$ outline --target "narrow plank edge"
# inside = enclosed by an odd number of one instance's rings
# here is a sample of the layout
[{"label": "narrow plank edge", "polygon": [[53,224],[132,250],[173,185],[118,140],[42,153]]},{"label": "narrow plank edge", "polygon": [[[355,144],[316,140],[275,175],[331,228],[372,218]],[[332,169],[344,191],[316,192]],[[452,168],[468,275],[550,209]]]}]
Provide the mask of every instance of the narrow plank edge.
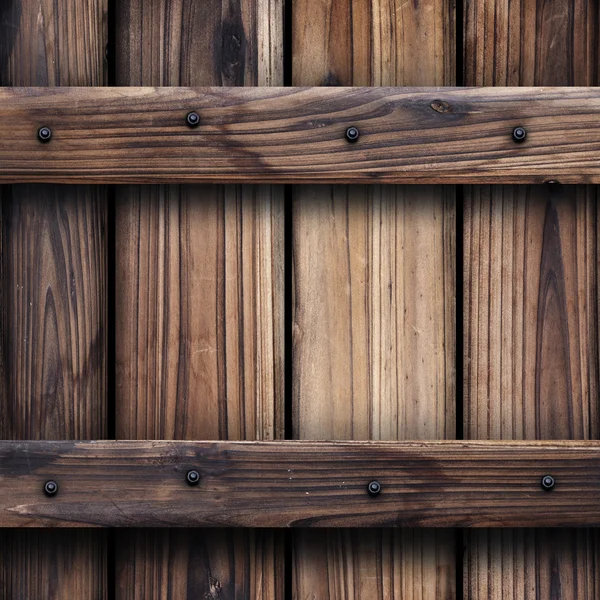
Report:
[{"label": "narrow plank edge", "polygon": [[[134,526],[337,527],[407,526],[412,527],[556,527],[600,525],[600,442],[494,442],[484,441],[388,442],[309,442],[69,441],[0,441],[0,527],[76,526]],[[549,491],[542,488],[541,479],[548,474],[555,479],[555,487]],[[51,480],[59,486],[57,495],[45,495],[44,485]],[[382,492],[373,497],[366,489],[372,480],[380,483]],[[186,474],[192,470],[199,472],[198,485],[189,485]]]}]

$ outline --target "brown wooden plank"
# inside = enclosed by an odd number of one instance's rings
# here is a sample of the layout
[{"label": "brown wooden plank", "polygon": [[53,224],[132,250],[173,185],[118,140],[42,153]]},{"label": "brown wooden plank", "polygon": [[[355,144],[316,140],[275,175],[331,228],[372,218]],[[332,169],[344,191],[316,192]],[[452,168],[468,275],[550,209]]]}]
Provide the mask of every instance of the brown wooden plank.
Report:
[{"label": "brown wooden plank", "polygon": [[[2,286],[1,357],[0,436],[4,439],[100,438],[106,435],[106,256],[106,191],[103,187],[24,186],[5,187],[2,191]],[[0,3],[0,86],[57,85],[94,86],[106,84],[106,0],[14,0]],[[104,532],[78,531],[56,533],[12,530],[0,533],[0,596],[17,600],[44,598],[98,600],[106,597],[106,548]]]},{"label": "brown wooden plank", "polygon": [[[205,439],[275,439],[283,436],[283,200],[282,188],[239,186],[130,186],[117,189],[116,220],[117,436],[122,438]],[[208,86],[279,85],[283,83],[283,1],[277,0],[202,1],[184,0],[129,0],[116,3],[117,85]],[[184,532],[160,530],[117,533],[117,596],[118,600],[233,598],[273,600],[283,598],[283,560],[282,537],[271,531],[255,530],[251,532],[196,529]],[[195,133],[184,124],[184,133]]]},{"label": "brown wooden plank", "polygon": [[[294,286],[293,331],[293,436],[302,439],[431,439],[455,436],[454,193],[450,187],[354,187],[298,186],[293,191],[293,282]],[[293,0],[292,9],[293,85],[311,86],[447,86],[455,84],[455,4],[450,0],[426,0],[398,3],[369,0]],[[454,532],[442,530],[298,532],[295,537],[292,597],[296,600],[375,600],[455,597]],[[345,151],[344,168],[354,169],[357,152],[366,147],[371,119],[366,119],[359,142]],[[319,93],[340,94],[347,103],[356,91],[329,89]],[[389,156],[395,143],[407,143],[406,136],[398,135],[385,152]],[[442,115],[430,107],[424,113],[426,120]],[[374,177],[369,183],[383,182]]]},{"label": "brown wooden plank", "polygon": [[[310,442],[306,441],[258,442],[114,441],[65,442],[0,442],[0,526],[102,526],[325,527],[397,527],[576,526],[600,524],[600,442]],[[43,492],[46,481],[57,482],[58,494],[49,497]],[[552,475],[555,487],[549,491],[542,487],[542,477]],[[199,483],[190,486],[186,478],[191,469],[199,473]],[[372,480],[380,483],[381,493],[372,496],[367,489]]]},{"label": "brown wooden plank", "polygon": [[[596,88],[505,88],[501,89],[377,88],[218,88],[0,89],[0,181],[126,182],[383,183],[540,183],[555,179],[565,183],[595,183],[600,181],[600,91]],[[52,139],[44,144],[38,140],[37,130],[44,125],[52,130]],[[201,118],[198,128],[186,125],[186,115],[194,109]],[[357,143],[346,140],[346,130],[355,125],[361,133]],[[512,138],[516,126],[526,127],[527,138],[519,143]]]},{"label": "brown wooden plank", "polygon": [[[511,439],[589,439],[598,437],[598,205],[596,187],[467,187],[465,194],[464,238],[465,374],[465,436],[472,438]],[[531,86],[536,85],[567,86],[598,85],[599,18],[597,5],[578,0],[550,3],[533,0],[506,3],[469,0],[465,6],[465,81],[466,85]],[[598,532],[591,530],[490,531],[469,532],[465,565],[465,596],[492,600],[545,598],[594,599],[600,594]]]}]

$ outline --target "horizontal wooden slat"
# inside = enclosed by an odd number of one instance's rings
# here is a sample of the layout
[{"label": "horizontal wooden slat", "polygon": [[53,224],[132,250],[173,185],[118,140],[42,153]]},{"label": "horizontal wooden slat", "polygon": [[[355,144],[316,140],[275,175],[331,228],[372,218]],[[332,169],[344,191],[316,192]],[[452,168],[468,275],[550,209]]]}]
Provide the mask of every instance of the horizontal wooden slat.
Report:
[{"label": "horizontal wooden slat", "polygon": [[[600,442],[217,442],[125,441],[69,442],[0,442],[0,526],[213,526],[278,527],[331,526],[559,526],[600,525]],[[59,485],[58,495],[46,497],[43,484],[51,479]],[[382,492],[374,498],[367,493],[367,484],[374,479],[382,485]],[[550,473],[557,483],[552,491],[542,489],[541,478]],[[185,474],[194,468],[200,475],[199,485],[189,486]]]},{"label": "horizontal wooden slat", "polygon": [[[417,88],[0,88],[0,182],[39,181],[66,182],[251,182],[448,183],[473,182],[536,183],[555,180],[565,183],[600,183],[600,88]],[[345,134],[348,126],[356,126],[361,133],[358,142],[348,143]],[[513,128],[524,125],[528,138],[519,144],[513,140]],[[42,125],[52,129],[51,142],[39,142],[37,132]],[[191,129],[185,122],[189,111],[200,114],[200,126]]]}]

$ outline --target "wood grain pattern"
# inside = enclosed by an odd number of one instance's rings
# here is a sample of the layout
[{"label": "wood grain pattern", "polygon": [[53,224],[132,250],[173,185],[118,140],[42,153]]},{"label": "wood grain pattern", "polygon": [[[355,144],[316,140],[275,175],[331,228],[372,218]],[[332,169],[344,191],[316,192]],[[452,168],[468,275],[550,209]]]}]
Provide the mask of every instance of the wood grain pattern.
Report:
[{"label": "wood grain pattern", "polygon": [[[78,526],[243,527],[489,527],[583,526],[600,524],[600,442],[310,442],[306,441],[264,442],[108,441],[64,442],[0,442],[0,527]],[[57,495],[47,498],[42,488],[47,480],[53,480],[60,486]],[[188,485],[186,475],[192,468],[201,475],[198,485]],[[555,477],[554,490],[545,490],[540,483],[546,474]],[[381,484],[381,492],[373,497],[366,488],[374,480]]]},{"label": "wood grain pattern", "polygon": [[[283,578],[264,577],[269,564],[281,564],[283,551],[280,542],[280,536],[270,535],[264,530],[256,529],[134,529],[123,532],[116,553],[117,573],[117,597],[127,600],[134,600],[140,596],[140,590],[152,590],[152,594],[144,597],[212,599],[228,598],[283,598]],[[130,586],[131,575],[128,571],[135,564],[135,574],[136,586]]]},{"label": "wood grain pattern", "polygon": [[[6,186],[2,191],[2,315],[1,332],[3,364],[0,405],[0,436],[10,439],[71,438],[105,437],[107,431],[106,412],[106,238],[106,190],[101,188],[45,186]],[[8,0],[0,3],[0,85],[5,86],[94,86],[106,84],[107,0]],[[22,600],[37,598],[100,600],[107,596],[105,534],[101,532],[22,532],[8,529],[0,534],[1,597]]]},{"label": "wood grain pattern", "polygon": [[[596,187],[468,187],[465,192],[464,239],[465,373],[465,433],[469,438],[516,439],[590,439],[598,437],[598,208]],[[465,84],[470,85],[598,85],[598,6],[577,0],[552,3],[530,0],[509,3],[469,0],[465,6]],[[465,595],[470,598],[531,598],[590,599],[598,597],[598,534],[596,530],[490,531],[468,534],[465,567]]]},{"label": "wood grain pattern", "polygon": [[[117,347],[117,436],[125,438],[204,439],[275,439],[283,437],[283,194],[281,188],[240,186],[174,186],[117,188],[116,215],[116,320],[119,333]],[[116,3],[116,83],[121,86],[206,86],[281,85],[283,81],[283,0],[202,0],[129,0]],[[161,529],[117,534],[117,596],[119,600],[250,598],[283,599],[283,537],[272,531],[255,530],[251,532],[204,529],[176,532]]]},{"label": "wood grain pattern", "polygon": [[[500,89],[376,88],[221,88],[195,88],[29,89],[0,89],[0,182],[32,181],[180,183],[184,182],[325,183],[541,183],[552,179],[566,183],[599,182],[600,93],[597,88],[504,88]],[[42,125],[52,128],[52,141],[41,144],[36,135]],[[527,128],[527,140],[515,143],[512,133],[517,124]],[[194,109],[200,114],[200,126],[190,129],[185,116]],[[353,144],[346,140],[347,127],[357,126],[361,138]]]},{"label": "wood grain pattern", "polygon": [[[294,287],[292,375],[293,437],[309,439],[384,439],[453,437],[455,428],[454,355],[455,338],[454,301],[454,196],[452,188],[374,186],[300,186],[293,189],[293,283]],[[295,0],[292,4],[292,85],[327,86],[441,86],[455,84],[455,3],[445,0],[396,3],[385,0]],[[454,532],[406,531],[390,532],[300,532],[295,535],[292,594],[293,600],[330,600],[406,598],[455,598]],[[416,353],[426,352],[431,359],[422,362]],[[352,153],[369,139],[363,135]]]},{"label": "wood grain pattern", "polygon": [[282,189],[265,186],[242,188],[218,186],[130,186],[119,189],[116,214],[118,270],[117,325],[120,340],[116,351],[119,404],[117,415],[117,437],[149,439],[277,439],[283,437],[283,360],[281,321],[283,314],[283,252],[280,228],[283,220]]}]

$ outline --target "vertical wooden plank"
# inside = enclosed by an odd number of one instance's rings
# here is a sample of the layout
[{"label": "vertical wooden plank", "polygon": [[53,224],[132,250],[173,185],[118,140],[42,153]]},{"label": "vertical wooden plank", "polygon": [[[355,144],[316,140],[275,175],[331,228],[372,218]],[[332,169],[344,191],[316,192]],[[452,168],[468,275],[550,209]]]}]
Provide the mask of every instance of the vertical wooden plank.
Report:
[{"label": "vertical wooden plank", "polygon": [[[20,186],[3,188],[2,259],[2,320],[3,394],[0,406],[0,433],[4,439],[85,439],[106,437],[106,377],[105,373],[106,289],[106,189],[101,187]],[[107,40],[105,0],[10,0],[0,3],[0,84],[13,86],[106,85],[105,45]],[[39,532],[5,531],[1,538],[2,597],[15,599],[58,598],[102,599],[106,597],[106,535],[101,531]]]},{"label": "vertical wooden plank", "polygon": [[[283,435],[283,227],[284,223],[283,188],[266,186],[129,186],[118,189],[116,211],[117,437],[145,439],[281,439]],[[129,0],[117,6],[117,81],[118,85],[281,85],[283,81],[283,3],[279,0],[205,1]],[[118,533],[117,538],[117,598],[283,598],[283,547],[281,535],[274,531],[158,530]]]},{"label": "vertical wooden plank", "polygon": [[[439,439],[455,437],[455,198],[453,188],[426,186],[299,186],[294,189],[293,212],[294,323],[293,328],[293,432],[296,439]],[[454,4],[446,0],[398,4],[376,0],[333,1],[301,0],[293,3],[293,85],[453,85],[455,73]],[[396,598],[454,598],[455,590],[454,535],[452,531],[373,531],[297,532],[294,549],[293,597],[299,599]]]},{"label": "vertical wooden plank", "polygon": [[[541,186],[470,186],[465,189],[464,214],[464,384],[465,394],[464,429],[466,437],[473,439],[597,439],[598,435],[598,200],[596,187],[566,187],[556,184]],[[578,0],[553,3],[531,0],[507,3],[467,0],[465,15],[465,85],[598,85],[598,6]],[[600,593],[598,533],[594,530],[526,531],[479,530],[467,535],[465,570],[465,592],[469,598],[530,598],[593,599]]]}]

